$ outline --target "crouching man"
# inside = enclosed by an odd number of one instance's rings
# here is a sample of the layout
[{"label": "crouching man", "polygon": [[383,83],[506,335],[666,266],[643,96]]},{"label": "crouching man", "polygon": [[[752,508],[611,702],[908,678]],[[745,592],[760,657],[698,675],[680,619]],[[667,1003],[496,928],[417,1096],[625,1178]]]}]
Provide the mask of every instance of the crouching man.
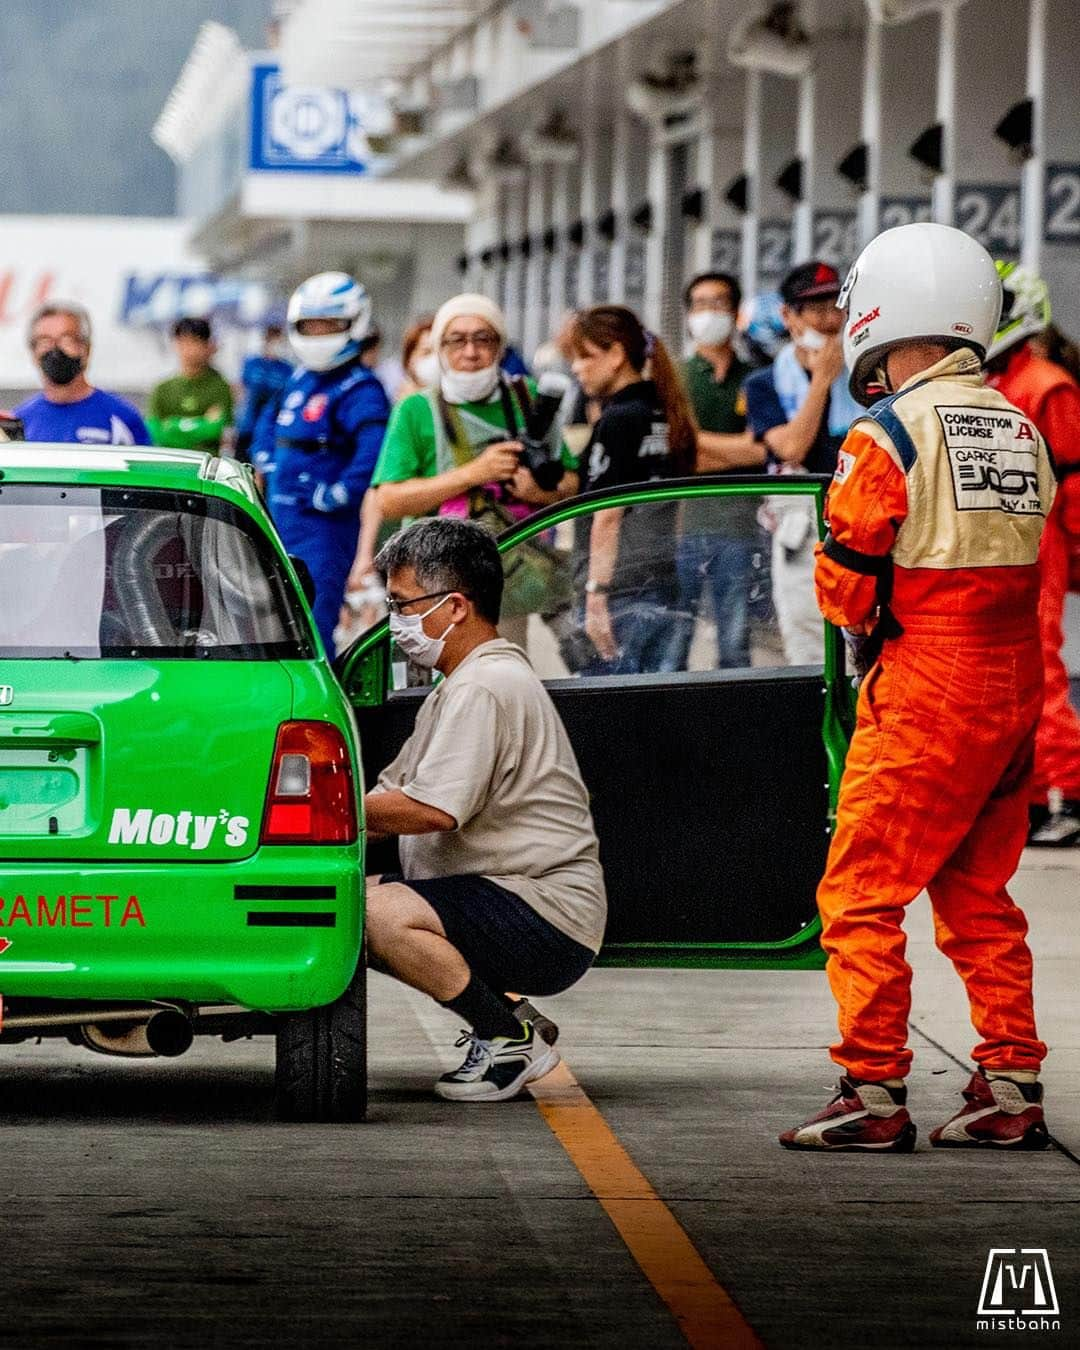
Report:
[{"label": "crouching man", "polygon": [[589,969],[601,944],[606,916],[605,890],[588,798],[569,740],[549,696],[519,648],[497,635],[504,575],[495,543],[481,527],[456,518],[426,518],[391,538],[375,561],[387,586],[391,634],[413,663],[438,670],[444,678],[424,701],[413,734],[364,800],[369,837],[398,835],[402,873],[368,879],[367,934],[370,964],[429,995],[469,1023],[460,1044],[469,1046],[464,1063],[435,1084],[438,1096],[466,1102],[507,1100],[559,1063],[552,1024],[502,992],[511,989],[544,996],[564,991]]}]

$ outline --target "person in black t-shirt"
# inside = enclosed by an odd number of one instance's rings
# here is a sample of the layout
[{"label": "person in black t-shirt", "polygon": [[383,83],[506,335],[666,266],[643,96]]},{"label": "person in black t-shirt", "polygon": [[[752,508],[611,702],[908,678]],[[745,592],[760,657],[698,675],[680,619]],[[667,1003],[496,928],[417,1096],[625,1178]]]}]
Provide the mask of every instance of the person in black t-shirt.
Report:
[{"label": "person in black t-shirt", "polygon": [[[587,490],[688,475],[695,470],[696,426],[685,391],[663,342],[647,332],[629,308],[604,304],[581,313],[575,325],[573,370],[587,396],[601,399],[604,405],[583,457]],[[585,673],[651,673],[663,669],[678,592],[676,561],[678,503],[608,509],[583,522],[578,552],[579,580],[584,583],[584,628],[599,657]]]}]

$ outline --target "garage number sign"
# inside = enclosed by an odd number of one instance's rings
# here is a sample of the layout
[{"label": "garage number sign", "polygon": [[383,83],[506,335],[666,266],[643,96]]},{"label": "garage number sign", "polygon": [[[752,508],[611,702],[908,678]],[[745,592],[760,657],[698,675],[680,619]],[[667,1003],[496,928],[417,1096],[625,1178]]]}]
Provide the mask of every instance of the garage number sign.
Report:
[{"label": "garage number sign", "polygon": [[1077,244],[1080,240],[1080,164],[1049,164],[1046,170],[1044,210],[1044,238],[1047,242]]},{"label": "garage number sign", "polygon": [[966,184],[957,186],[955,200],[955,224],[978,241],[996,258],[1014,260],[1019,257],[1022,237],[1022,216],[1020,187],[1016,184]]}]

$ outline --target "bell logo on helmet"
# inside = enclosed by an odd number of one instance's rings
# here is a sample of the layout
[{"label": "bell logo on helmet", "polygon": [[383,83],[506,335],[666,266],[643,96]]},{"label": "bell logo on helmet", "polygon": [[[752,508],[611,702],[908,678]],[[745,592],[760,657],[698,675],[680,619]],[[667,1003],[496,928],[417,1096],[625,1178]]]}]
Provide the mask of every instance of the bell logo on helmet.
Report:
[{"label": "bell logo on helmet", "polygon": [[952,331],[958,335],[967,336],[971,336],[974,331],[972,324],[964,322],[957,322],[952,324]]}]

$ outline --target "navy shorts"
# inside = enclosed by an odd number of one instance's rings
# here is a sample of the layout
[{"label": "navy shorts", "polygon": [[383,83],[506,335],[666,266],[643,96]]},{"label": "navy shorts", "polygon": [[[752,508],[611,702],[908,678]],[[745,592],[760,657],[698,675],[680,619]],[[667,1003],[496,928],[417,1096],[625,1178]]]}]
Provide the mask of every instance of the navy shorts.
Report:
[{"label": "navy shorts", "polygon": [[518,895],[479,875],[458,875],[422,880],[407,880],[399,873],[386,873],[380,879],[385,882],[402,882],[424,898],[438,914],[451,944],[462,954],[474,975],[497,992],[513,991],[525,994],[548,995],[559,993],[576,983],[594,963],[595,954],[544,919]]}]

